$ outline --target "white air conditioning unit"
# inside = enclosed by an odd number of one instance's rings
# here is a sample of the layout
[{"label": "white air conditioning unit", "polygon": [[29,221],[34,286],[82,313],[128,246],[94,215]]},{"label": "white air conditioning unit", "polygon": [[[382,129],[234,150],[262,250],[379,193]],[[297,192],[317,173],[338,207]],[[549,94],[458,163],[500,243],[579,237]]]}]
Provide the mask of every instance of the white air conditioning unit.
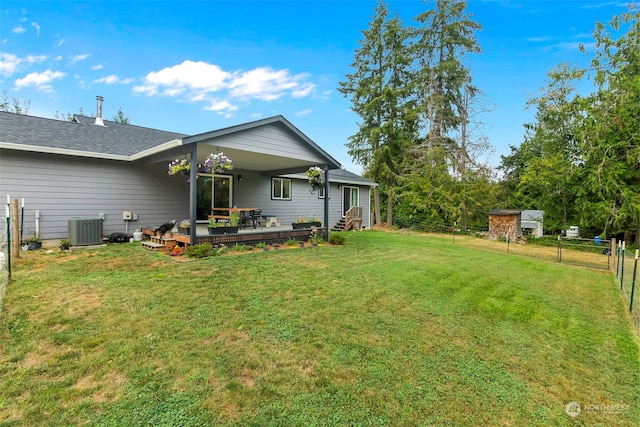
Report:
[{"label": "white air conditioning unit", "polygon": [[103,243],[103,230],[102,232],[103,221],[98,218],[73,218],[68,220],[68,232],[70,245],[73,246],[94,245]]}]

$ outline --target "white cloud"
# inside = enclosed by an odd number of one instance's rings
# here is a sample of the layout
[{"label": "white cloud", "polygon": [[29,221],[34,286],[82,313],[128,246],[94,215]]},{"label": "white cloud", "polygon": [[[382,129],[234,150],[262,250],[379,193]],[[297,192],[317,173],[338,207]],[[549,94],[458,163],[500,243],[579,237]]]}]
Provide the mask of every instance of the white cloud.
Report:
[{"label": "white cloud", "polygon": [[543,42],[548,41],[552,39],[552,37],[548,36],[541,36],[537,37],[530,37],[526,39],[527,41],[534,42]]},{"label": "white cloud", "polygon": [[31,25],[36,29],[36,33],[38,37],[40,35],[40,31],[41,27],[37,22],[32,22]]},{"label": "white cloud", "polygon": [[57,43],[56,42],[56,47],[58,47],[62,46],[65,42],[63,39],[59,39]]},{"label": "white cloud", "polygon": [[87,54],[80,54],[73,56],[70,60],[70,64],[73,65],[88,58],[91,55]]},{"label": "white cloud", "polygon": [[45,55],[29,55],[26,57],[26,61],[30,63],[40,63],[44,62],[47,58],[47,56]]},{"label": "white cloud", "polygon": [[544,52],[569,51],[579,51],[581,45],[587,49],[595,45],[595,43],[566,42],[562,42],[554,44],[544,47],[543,50]]},{"label": "white cloud", "polygon": [[320,101],[322,102],[326,102],[330,99],[332,92],[331,90],[326,90],[320,94]]},{"label": "white cloud", "polygon": [[203,62],[196,62],[187,60],[180,64],[172,67],[168,67],[156,72],[151,72],[146,75],[144,85],[134,87],[134,92],[143,93],[151,95],[161,94],[171,96],[176,96],[187,91],[192,92],[214,92],[223,88],[226,80],[229,78],[229,74],[216,65],[210,64]]},{"label": "white cloud", "polygon": [[65,74],[61,72],[48,70],[42,73],[34,72],[29,74],[23,78],[15,81],[15,87],[18,89],[26,87],[33,86],[39,90],[45,92],[51,92],[52,88],[50,84],[53,80],[64,78]]},{"label": "white cloud", "polygon": [[64,58],[60,55],[57,56],[53,58],[56,61],[60,61]]},{"label": "white cloud", "polygon": [[238,106],[232,104],[226,100],[213,101],[208,107],[204,109],[211,111],[216,111],[221,113],[229,113],[238,110]]},{"label": "white cloud", "polygon": [[16,72],[17,68],[21,61],[16,55],[4,53],[0,53],[0,74],[5,76],[9,76]]},{"label": "white cloud", "polygon": [[40,63],[44,62],[48,57],[44,55],[29,55],[24,58],[17,57],[15,54],[0,53],[0,74],[6,76],[10,76],[16,72],[17,72],[19,64],[24,62],[29,63]]},{"label": "white cloud", "polygon": [[93,83],[115,84],[128,84],[133,82],[132,78],[121,79],[116,75],[109,75],[99,79],[93,80]]},{"label": "white cloud", "polygon": [[238,75],[231,81],[230,85],[231,95],[235,97],[244,98],[253,98],[268,101],[275,100],[281,97],[289,90],[296,88],[298,85],[294,77],[289,74],[288,70],[274,70],[269,67],[263,67],[245,72]]},{"label": "white cloud", "polygon": [[93,66],[92,65],[91,70],[95,71],[103,69],[103,65],[101,64],[97,64]]},{"label": "white cloud", "polygon": [[230,113],[240,108],[233,100],[238,99],[245,101],[256,99],[264,101],[273,101],[285,96],[300,98],[310,96],[317,86],[308,81],[310,77],[307,73],[292,74],[286,69],[277,70],[270,67],[261,67],[246,71],[226,71],[217,65],[204,62],[186,60],[180,64],[147,73],[143,83],[133,88],[133,92],[154,96],[160,95],[174,97],[181,97],[188,102],[209,102],[206,110]]},{"label": "white cloud", "polygon": [[310,109],[305,109],[294,113],[295,116],[299,117],[306,116],[312,113],[312,110]]},{"label": "white cloud", "polygon": [[25,28],[20,25],[17,25],[19,26],[13,28],[11,31],[15,34],[21,34],[25,32],[26,31]]},{"label": "white cloud", "polygon": [[312,93],[315,88],[315,84],[309,83],[305,83],[298,88],[292,91],[292,97],[295,98],[302,98],[308,96]]}]

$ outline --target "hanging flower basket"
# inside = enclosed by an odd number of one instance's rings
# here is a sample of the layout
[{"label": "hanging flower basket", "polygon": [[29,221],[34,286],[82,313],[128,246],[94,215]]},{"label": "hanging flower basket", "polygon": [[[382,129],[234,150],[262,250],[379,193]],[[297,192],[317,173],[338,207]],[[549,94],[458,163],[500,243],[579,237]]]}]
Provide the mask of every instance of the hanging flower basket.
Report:
[{"label": "hanging flower basket", "polygon": [[324,186],[324,172],[321,168],[317,166],[313,166],[306,171],[306,175],[309,181],[312,191],[318,190]]},{"label": "hanging flower basket", "polygon": [[185,159],[181,160],[177,159],[169,163],[168,168],[168,175],[175,175],[179,173],[188,175],[190,171],[191,167],[190,162]]},{"label": "hanging flower basket", "polygon": [[[198,164],[197,169],[197,173],[215,174],[234,169],[233,168],[233,164],[231,159],[221,152],[216,154],[210,154],[203,164]],[[191,163],[186,159],[176,159],[168,164],[168,174],[171,175],[181,174],[185,176],[189,177],[191,168]]]},{"label": "hanging flower basket", "polygon": [[205,161],[203,167],[204,170],[208,170],[210,174],[211,173],[221,173],[225,171],[233,170],[233,164],[231,159],[221,152],[216,154],[211,153]]}]

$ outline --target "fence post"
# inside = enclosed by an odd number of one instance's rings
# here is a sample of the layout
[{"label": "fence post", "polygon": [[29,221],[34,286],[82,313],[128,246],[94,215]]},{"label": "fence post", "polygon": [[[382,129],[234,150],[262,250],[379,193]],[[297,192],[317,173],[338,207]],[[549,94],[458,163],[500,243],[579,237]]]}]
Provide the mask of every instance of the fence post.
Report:
[{"label": "fence post", "polygon": [[624,277],[624,268],[625,248],[625,242],[623,239],[622,244],[622,246],[621,250],[622,254],[621,258],[622,258],[621,264],[620,277],[620,285],[621,289],[623,289]]},{"label": "fence post", "polygon": [[[609,267],[611,271],[615,271],[617,253],[616,252],[616,240],[613,236],[610,241],[610,245],[609,247],[610,251],[609,258]],[[611,262],[611,257],[614,257],[613,262],[612,264]]]},{"label": "fence post", "polygon": [[635,255],[634,269],[633,276],[631,289],[630,298],[630,305],[629,309],[631,313],[632,311],[633,303],[634,291],[636,280],[639,252],[638,248],[637,250],[636,248]]},{"label": "fence post", "polygon": [[619,276],[620,270],[620,256],[621,242],[618,242],[618,244],[616,250],[616,278],[620,277]]},{"label": "fence post", "polygon": [[20,228],[19,220],[19,216],[18,199],[12,199],[12,216],[13,222],[12,220],[13,235],[14,239],[13,240],[13,255],[16,259],[20,257],[20,245],[23,243],[18,239],[19,235],[19,226]]},{"label": "fence post", "polygon": [[11,256],[12,258],[11,249],[11,234],[10,225],[11,221],[10,218],[9,199],[8,195],[8,202],[6,206],[6,225],[7,247],[7,264],[8,278],[11,279]]},{"label": "fence post", "polygon": [[558,243],[557,254],[557,262],[561,263],[562,251],[562,238],[560,234],[559,234],[557,239]]}]

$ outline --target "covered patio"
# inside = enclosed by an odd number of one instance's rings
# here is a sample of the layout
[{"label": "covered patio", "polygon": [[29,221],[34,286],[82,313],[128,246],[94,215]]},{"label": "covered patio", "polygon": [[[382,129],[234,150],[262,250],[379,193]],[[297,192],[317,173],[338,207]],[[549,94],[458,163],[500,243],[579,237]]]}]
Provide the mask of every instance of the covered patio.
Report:
[{"label": "covered patio", "polygon": [[[208,236],[205,217],[219,216],[218,208],[227,209],[239,206],[251,206],[265,213],[280,217],[284,214],[288,223],[295,214],[314,213],[307,200],[299,196],[294,200],[273,195],[272,180],[303,173],[315,165],[323,171],[324,186],[321,190],[328,195],[330,184],[329,171],[342,168],[338,162],[282,116],[275,116],[269,118],[187,137],[174,141],[172,148],[149,157],[145,162],[155,164],[169,162],[181,158],[193,165],[203,164],[211,152],[223,154],[233,161],[233,170],[228,173],[204,174],[192,166],[185,178],[188,182],[189,223],[198,225],[197,231],[188,235],[177,235],[175,240],[191,245],[206,241],[214,243],[225,242],[264,242],[281,240],[289,236],[296,238],[308,238],[309,230],[298,231],[284,226],[252,230],[244,229],[236,235],[220,235]],[[316,196],[315,201],[323,204],[318,213],[324,227],[320,231],[327,238],[329,219],[329,198],[320,201]],[[205,193],[213,191],[209,206],[203,204],[203,189],[206,184]],[[216,195],[224,192],[228,195],[221,198]]]}]

